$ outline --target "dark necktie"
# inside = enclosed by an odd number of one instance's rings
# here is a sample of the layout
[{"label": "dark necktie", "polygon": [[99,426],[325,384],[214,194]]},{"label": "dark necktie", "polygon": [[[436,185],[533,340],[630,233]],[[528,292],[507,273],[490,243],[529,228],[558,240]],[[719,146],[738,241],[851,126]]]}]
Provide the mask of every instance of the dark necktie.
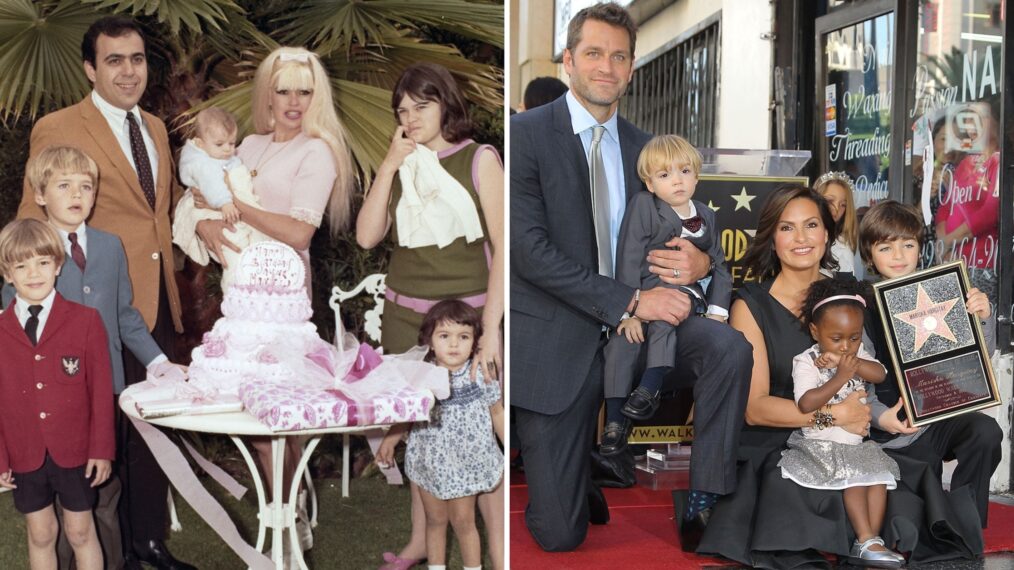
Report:
[{"label": "dark necktie", "polygon": [[685,219],[681,219],[683,227],[689,232],[692,233],[697,233],[702,228],[703,224],[702,218],[698,215]]},{"label": "dark necktie", "polygon": [[37,345],[37,333],[39,322],[38,316],[43,309],[42,305],[32,305],[28,307],[30,315],[25,324],[25,332],[33,346]]},{"label": "dark necktie", "polygon": [[150,206],[154,210],[155,202],[155,189],[151,165],[145,144],[137,121],[132,112],[127,112],[127,119],[129,127],[130,144],[136,170],[141,187]]},{"label": "dark necktie", "polygon": [[85,269],[86,259],[82,247],[80,246],[76,232],[71,232],[67,235],[71,244],[71,256],[73,260],[83,273]]}]

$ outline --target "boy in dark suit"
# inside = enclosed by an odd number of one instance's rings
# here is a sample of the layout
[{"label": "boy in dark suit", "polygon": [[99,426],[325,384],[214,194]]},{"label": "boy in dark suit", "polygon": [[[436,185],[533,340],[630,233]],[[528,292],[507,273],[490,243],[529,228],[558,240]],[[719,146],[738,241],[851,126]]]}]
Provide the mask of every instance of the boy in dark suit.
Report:
[{"label": "boy in dark suit", "polygon": [[0,232],[0,267],[6,280],[13,283],[17,296],[0,316],[0,342],[5,347],[0,353],[0,486],[13,489],[15,508],[26,516],[29,556],[31,568],[55,568],[57,564],[55,545],[59,529],[53,504],[57,496],[63,506],[63,526],[81,570],[101,570],[104,561],[91,515],[97,488],[110,476],[115,450],[111,374],[106,334],[97,311],[66,300],[53,289],[65,256],[60,239],[52,227],[36,220],[17,220]]},{"label": "boy in dark suit", "polygon": [[[60,146],[48,148],[31,159],[26,167],[26,179],[34,193],[35,203],[44,208],[48,223],[57,230],[68,261],[64,266],[57,283],[57,291],[67,299],[97,309],[105,327],[112,370],[112,387],[115,394],[122,392],[125,386],[123,346],[127,347],[147,368],[149,373],[157,377],[173,374],[182,377],[186,369],[170,362],[153,339],[139,311],[132,305],[133,295],[124,249],[118,237],[86,225],[85,221],[91,213],[96,198],[98,175],[96,163],[84,152],[75,147]],[[99,504],[96,510],[99,530],[107,560],[114,567],[122,560],[121,531],[117,513],[122,481],[127,477],[123,465],[117,464],[121,477],[113,479],[99,490]],[[68,561],[70,553],[61,540],[61,560]],[[14,293],[10,287],[4,289],[4,303],[8,302]],[[117,422],[118,433],[124,428]],[[121,448],[126,447],[121,436]]]},{"label": "boy in dark suit", "polygon": [[[727,268],[712,210],[700,202],[692,200],[702,163],[701,155],[687,140],[675,135],[660,135],[650,140],[641,151],[637,165],[638,174],[649,190],[635,194],[627,205],[619,235],[616,264],[616,279],[627,286],[648,290],[660,285],[681,290],[689,296],[693,308],[691,313],[723,322],[727,321],[732,289],[732,280]],[[618,454],[626,447],[633,419],[650,419],[657,410],[664,376],[676,365],[676,327],[664,321],[651,321],[648,325],[647,367],[637,388],[631,391],[641,343],[645,340],[644,321],[633,315],[625,314],[605,350],[605,378],[606,422],[599,452],[606,456]],[[684,238],[709,255],[713,269],[708,277],[687,285],[669,285],[651,272],[646,260],[650,251],[663,248],[675,237]]]}]

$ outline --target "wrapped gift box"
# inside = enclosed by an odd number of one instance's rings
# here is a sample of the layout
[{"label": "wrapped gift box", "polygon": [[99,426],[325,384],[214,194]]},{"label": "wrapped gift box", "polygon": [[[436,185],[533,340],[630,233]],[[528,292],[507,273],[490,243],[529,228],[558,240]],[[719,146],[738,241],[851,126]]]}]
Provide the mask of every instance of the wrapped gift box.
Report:
[{"label": "wrapped gift box", "polygon": [[289,385],[253,380],[241,385],[239,395],[248,412],[274,431],[290,431],[330,427],[376,425],[421,421],[427,421],[436,399],[429,390],[413,388],[407,385],[399,389],[368,392],[350,386],[345,389],[306,385]]}]

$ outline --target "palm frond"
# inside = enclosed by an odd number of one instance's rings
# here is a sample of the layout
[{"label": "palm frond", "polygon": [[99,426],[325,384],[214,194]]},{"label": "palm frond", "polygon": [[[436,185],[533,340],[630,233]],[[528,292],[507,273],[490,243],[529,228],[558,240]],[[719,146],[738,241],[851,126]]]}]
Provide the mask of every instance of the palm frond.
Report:
[{"label": "palm frond", "polygon": [[4,78],[0,85],[0,111],[5,119],[11,116],[16,118],[26,111],[32,118],[52,107],[62,107],[75,103],[89,91],[90,87],[82,68],[80,48],[80,39],[93,21],[99,16],[92,7],[73,3],[32,2],[28,0],[8,0],[0,3],[0,77]]},{"label": "palm frond", "polygon": [[358,80],[376,87],[392,90],[402,72],[410,65],[423,61],[434,63],[444,66],[454,75],[467,99],[472,103],[492,111],[503,106],[503,71],[497,67],[468,60],[454,46],[428,43],[413,37],[403,31],[385,36],[384,41],[387,47],[382,50],[377,46],[370,50],[373,63],[358,76]]},{"label": "palm frond", "polygon": [[278,30],[284,41],[296,45],[315,45],[320,52],[348,51],[352,45],[380,44],[400,27],[418,29],[423,26],[435,27],[502,48],[504,43],[504,18],[502,5],[472,3],[463,0],[309,0],[288,11],[278,19],[286,23]]},{"label": "palm frond", "polygon": [[173,34],[177,34],[184,26],[194,32],[202,32],[202,22],[210,29],[219,29],[229,21],[228,12],[243,13],[243,9],[232,0],[82,0],[98,9],[110,9],[115,12],[129,13],[133,16],[153,16],[161,23],[168,24]]},{"label": "palm frond", "polygon": [[384,159],[396,126],[390,106],[391,91],[355,82],[339,79],[332,79],[331,83],[339,115],[346,129],[349,144],[354,157],[367,181],[371,179],[373,174]]}]

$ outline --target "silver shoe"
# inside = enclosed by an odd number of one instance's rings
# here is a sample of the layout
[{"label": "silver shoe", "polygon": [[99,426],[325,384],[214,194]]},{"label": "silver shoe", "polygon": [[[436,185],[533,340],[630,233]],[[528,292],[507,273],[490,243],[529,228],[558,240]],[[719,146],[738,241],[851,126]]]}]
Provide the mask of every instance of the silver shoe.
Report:
[{"label": "silver shoe", "polygon": [[904,557],[897,553],[890,550],[878,551],[870,550],[871,546],[876,545],[885,546],[883,539],[878,536],[876,536],[861,543],[858,540],[853,543],[848,559],[850,564],[869,567],[884,568],[892,569],[901,567],[905,562]]}]

